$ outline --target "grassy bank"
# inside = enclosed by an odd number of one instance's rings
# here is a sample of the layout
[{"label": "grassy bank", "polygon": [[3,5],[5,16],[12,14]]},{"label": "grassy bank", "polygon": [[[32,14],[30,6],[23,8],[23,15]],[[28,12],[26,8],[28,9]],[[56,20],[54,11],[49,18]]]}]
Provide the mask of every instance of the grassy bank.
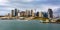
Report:
[{"label": "grassy bank", "polygon": [[31,20],[45,20],[49,18],[41,17],[36,17]]}]

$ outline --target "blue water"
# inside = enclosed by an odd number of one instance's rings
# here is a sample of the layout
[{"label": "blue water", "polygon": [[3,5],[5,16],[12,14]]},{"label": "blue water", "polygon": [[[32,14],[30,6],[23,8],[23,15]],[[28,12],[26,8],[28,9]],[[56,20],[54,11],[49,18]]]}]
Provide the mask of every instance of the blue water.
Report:
[{"label": "blue water", "polygon": [[40,23],[40,21],[38,20],[24,21],[22,20],[0,20],[0,30],[60,30],[60,24],[47,23]]}]

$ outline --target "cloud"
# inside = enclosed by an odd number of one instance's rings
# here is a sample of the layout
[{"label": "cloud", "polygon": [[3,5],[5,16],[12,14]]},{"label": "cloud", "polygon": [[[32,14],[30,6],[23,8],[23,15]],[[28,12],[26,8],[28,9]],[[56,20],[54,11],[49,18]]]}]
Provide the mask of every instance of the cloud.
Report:
[{"label": "cloud", "polygon": [[[60,8],[60,0],[0,0],[0,11],[4,11],[8,12],[13,9],[15,8],[23,10],[28,9],[36,9],[38,11],[47,11],[49,7],[50,8],[54,10],[52,11],[55,11],[55,9]],[[4,12],[4,14],[5,14],[5,13]]]},{"label": "cloud", "polygon": [[8,0],[0,0],[0,5],[6,5],[4,4],[8,3]]},{"label": "cloud", "polygon": [[0,0],[0,3],[4,3],[8,2],[8,0]]},{"label": "cloud", "polygon": [[11,0],[9,1],[21,2],[27,3],[28,2],[32,2],[43,1],[47,1],[45,0]]},{"label": "cloud", "polygon": [[43,1],[47,1],[45,0],[20,0],[23,2],[34,2]]},{"label": "cloud", "polygon": [[35,0],[22,0],[22,2],[33,2]]}]

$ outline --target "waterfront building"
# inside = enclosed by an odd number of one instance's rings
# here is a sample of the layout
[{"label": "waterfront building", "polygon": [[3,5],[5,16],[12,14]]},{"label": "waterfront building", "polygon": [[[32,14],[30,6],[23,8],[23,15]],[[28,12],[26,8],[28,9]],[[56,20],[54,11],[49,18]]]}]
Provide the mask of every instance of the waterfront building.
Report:
[{"label": "waterfront building", "polygon": [[9,18],[12,17],[10,13],[8,13],[8,16]]},{"label": "waterfront building", "polygon": [[30,11],[26,10],[25,15],[26,13],[26,17],[28,17],[29,14],[27,13]]},{"label": "waterfront building", "polygon": [[8,13],[8,17],[12,16],[10,15],[12,14]]},{"label": "waterfront building", "polygon": [[14,17],[14,10],[11,10],[11,16]]},{"label": "waterfront building", "polygon": [[43,17],[43,12],[39,12],[39,17]]},{"label": "waterfront building", "polygon": [[39,12],[38,12],[36,13],[35,13],[38,18],[39,16]]},{"label": "waterfront building", "polygon": [[16,8],[15,10],[15,16],[19,15],[18,14],[18,10]]},{"label": "waterfront building", "polygon": [[31,15],[31,12],[29,10],[28,12],[28,17],[32,16]]},{"label": "waterfront building", "polygon": [[52,9],[49,8],[48,11],[48,18],[53,18],[53,13]]},{"label": "waterfront building", "polygon": [[34,17],[35,16],[33,10],[31,10],[31,16]]},{"label": "waterfront building", "polygon": [[18,12],[18,17],[20,17],[20,12]]},{"label": "waterfront building", "polygon": [[18,17],[20,17],[20,11],[18,9]]},{"label": "waterfront building", "polygon": [[43,17],[43,13],[42,12],[38,12],[36,13],[37,17]]},{"label": "waterfront building", "polygon": [[23,17],[27,16],[25,15],[25,11],[21,11],[23,12],[20,12],[20,16]]},{"label": "waterfront building", "polygon": [[47,12],[43,12],[43,16],[46,18],[48,18],[48,13]]}]

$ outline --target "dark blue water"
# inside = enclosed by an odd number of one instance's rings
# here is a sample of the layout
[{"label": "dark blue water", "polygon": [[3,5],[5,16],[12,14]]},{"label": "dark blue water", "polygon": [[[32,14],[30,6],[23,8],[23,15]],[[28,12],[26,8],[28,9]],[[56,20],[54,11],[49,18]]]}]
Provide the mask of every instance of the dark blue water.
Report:
[{"label": "dark blue water", "polygon": [[20,21],[16,20],[7,20],[9,21],[5,20],[0,20],[0,30],[60,30],[60,24],[47,23],[40,23],[40,21],[36,20],[27,21],[23,21],[19,20]]}]

